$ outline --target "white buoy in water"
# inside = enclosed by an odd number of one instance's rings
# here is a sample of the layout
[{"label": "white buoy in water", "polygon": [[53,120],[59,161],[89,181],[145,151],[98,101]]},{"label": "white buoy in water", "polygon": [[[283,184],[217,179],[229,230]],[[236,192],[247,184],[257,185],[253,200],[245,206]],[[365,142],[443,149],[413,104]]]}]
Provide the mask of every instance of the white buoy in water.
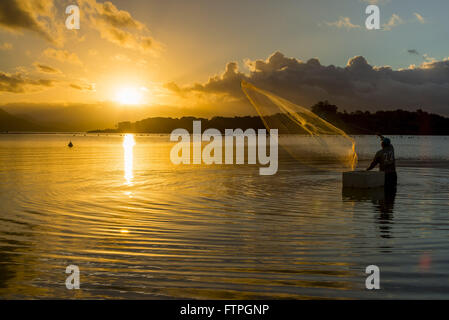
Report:
[{"label": "white buoy in water", "polygon": [[384,172],[376,171],[350,171],[346,172],[343,172],[343,188],[364,188],[362,189],[371,188],[376,188],[384,186],[385,181],[385,177]]}]

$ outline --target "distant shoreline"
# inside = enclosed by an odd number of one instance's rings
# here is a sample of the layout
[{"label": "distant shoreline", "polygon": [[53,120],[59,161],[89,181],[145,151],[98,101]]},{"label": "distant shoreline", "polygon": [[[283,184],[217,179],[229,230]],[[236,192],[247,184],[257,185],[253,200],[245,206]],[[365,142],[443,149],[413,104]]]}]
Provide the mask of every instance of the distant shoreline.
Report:
[{"label": "distant shoreline", "polygon": [[[288,119],[288,115],[279,113],[262,118],[258,116],[241,116],[227,117],[219,116],[208,118],[189,116],[177,118],[165,117],[153,117],[134,122],[124,121],[117,123],[114,128],[86,130],[96,125],[79,123],[72,119],[67,119],[62,122],[55,123],[51,126],[40,123],[34,123],[9,114],[0,109],[0,134],[105,134],[123,134],[127,133],[144,134],[170,134],[173,130],[181,128],[191,133],[193,121],[201,121],[202,131],[212,128],[224,133],[226,129],[240,129],[244,131],[248,129],[266,129],[264,121],[270,124],[270,127],[278,129],[280,134],[310,134],[299,125]],[[378,111],[374,113],[358,111],[350,113],[345,112],[339,112],[337,106],[332,105],[325,101],[311,107],[311,111],[327,122],[340,129],[350,136],[361,135],[373,135],[379,133],[387,135],[449,136],[449,118],[419,110],[413,112],[401,110],[389,111]],[[64,128],[72,129],[64,132]]]},{"label": "distant shoreline", "polygon": [[[441,136],[449,135],[449,118],[419,110],[412,112],[402,110],[388,111],[379,111],[375,113],[358,111],[353,113],[339,112],[337,106],[324,102],[312,106],[311,111],[327,122],[340,129],[349,135],[371,135],[380,133],[386,135],[418,135]],[[201,121],[201,129],[205,130],[210,128],[217,129],[222,133],[227,129],[266,129],[265,123],[271,123],[270,127],[278,129],[280,134],[309,134],[306,130],[291,121],[287,115],[279,113],[263,117],[255,116],[215,117],[211,118],[183,117],[179,118],[153,117],[134,122],[127,121],[118,123],[115,128],[91,130],[88,133],[170,133],[174,130],[180,128],[184,129],[191,133],[193,121]]]},{"label": "distant shoreline", "polygon": [[37,134],[35,135],[42,134],[49,134],[47,135],[54,134],[86,134],[89,132],[78,132],[80,131],[74,132],[41,132],[23,131],[22,132],[18,131],[16,132],[14,131],[10,132],[0,132],[0,134],[4,135],[13,134]]},{"label": "distant shoreline", "polygon": [[[282,113],[272,114],[264,117],[256,116],[217,116],[210,118],[187,116],[177,118],[169,117],[152,117],[133,122],[129,121],[118,122],[114,126],[112,121],[104,122],[99,115],[96,120],[89,118],[85,120],[77,113],[72,114],[52,120],[51,124],[39,122],[31,118],[23,118],[19,116],[10,114],[0,109],[0,134],[10,133],[51,134],[59,133],[66,134],[104,134],[136,133],[145,134],[170,134],[173,130],[181,128],[192,132],[192,121],[201,121],[202,131],[211,128],[218,129],[222,134],[227,129],[240,129],[244,130],[251,129],[266,129],[265,123],[269,123],[271,128],[277,128],[280,134],[308,134],[300,125],[288,119],[288,115]],[[399,109],[392,111],[379,111],[372,113],[368,111],[340,112],[336,106],[324,101],[311,106],[310,111],[317,115],[322,119],[349,135],[371,135],[379,133],[386,135],[448,136],[449,136],[449,117],[429,113],[420,109],[413,112]]]},{"label": "distant shoreline", "polygon": [[[170,133],[158,132],[99,132],[93,131],[79,132],[28,132],[0,132],[0,135],[67,135],[82,136],[117,135],[121,136],[127,134],[133,134],[137,136],[148,136],[159,135],[157,136],[166,135],[170,135]],[[440,135],[418,134],[385,134],[391,137],[449,137],[449,135]],[[377,136],[374,134],[348,134],[349,136],[354,137],[373,136]],[[308,135],[306,134],[279,134],[279,136],[296,135]],[[333,135],[321,135],[324,136],[335,136]]]}]

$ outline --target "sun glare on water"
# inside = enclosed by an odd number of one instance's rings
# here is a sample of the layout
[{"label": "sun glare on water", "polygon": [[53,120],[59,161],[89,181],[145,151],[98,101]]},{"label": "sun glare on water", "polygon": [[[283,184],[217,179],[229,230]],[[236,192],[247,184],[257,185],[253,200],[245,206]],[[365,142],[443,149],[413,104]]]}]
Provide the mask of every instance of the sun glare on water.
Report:
[{"label": "sun glare on water", "polygon": [[133,173],[133,149],[135,145],[134,135],[132,134],[126,134],[124,137],[123,143],[124,155],[124,175],[125,181],[127,185],[132,185]]},{"label": "sun glare on water", "polygon": [[117,102],[124,105],[137,105],[141,103],[142,103],[143,93],[141,89],[132,87],[123,87],[118,90],[115,97]]}]

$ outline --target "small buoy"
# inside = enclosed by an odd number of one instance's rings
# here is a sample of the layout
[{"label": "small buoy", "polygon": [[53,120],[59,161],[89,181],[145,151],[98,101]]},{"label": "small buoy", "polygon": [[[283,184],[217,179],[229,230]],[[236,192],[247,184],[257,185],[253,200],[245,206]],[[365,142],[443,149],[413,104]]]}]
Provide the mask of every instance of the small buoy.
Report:
[{"label": "small buoy", "polygon": [[73,147],[73,143],[70,141],[68,145],[69,148],[72,148]]}]

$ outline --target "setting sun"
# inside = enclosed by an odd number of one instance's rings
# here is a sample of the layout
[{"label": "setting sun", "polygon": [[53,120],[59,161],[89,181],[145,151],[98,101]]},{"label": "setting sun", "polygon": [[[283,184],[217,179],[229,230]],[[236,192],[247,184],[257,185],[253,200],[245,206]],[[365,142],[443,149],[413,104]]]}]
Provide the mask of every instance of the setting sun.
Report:
[{"label": "setting sun", "polygon": [[121,104],[130,105],[136,105],[141,103],[143,97],[142,90],[137,88],[131,87],[123,87],[118,90],[116,94],[116,101]]}]

